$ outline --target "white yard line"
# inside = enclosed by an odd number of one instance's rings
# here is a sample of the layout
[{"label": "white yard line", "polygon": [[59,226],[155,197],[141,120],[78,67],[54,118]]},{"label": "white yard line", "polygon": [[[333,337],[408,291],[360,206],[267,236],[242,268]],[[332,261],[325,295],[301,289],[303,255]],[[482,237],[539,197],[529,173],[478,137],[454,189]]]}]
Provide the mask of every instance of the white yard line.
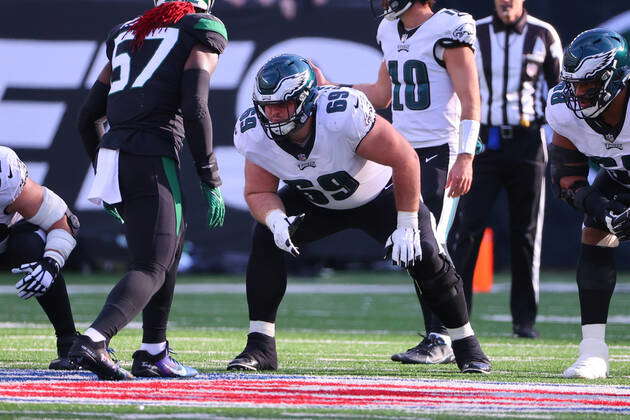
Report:
[{"label": "white yard line", "polygon": [[[288,283],[287,294],[358,294],[362,295],[371,294],[414,294],[412,284],[356,284],[350,283],[346,284],[330,283]],[[245,284],[229,283],[191,283],[176,285],[176,294],[245,294]],[[114,284],[95,284],[93,285],[68,285],[69,293],[74,295],[108,293]],[[549,293],[577,293],[577,287],[574,283],[552,282],[541,282],[539,291]],[[501,293],[509,290],[509,283],[495,283],[492,293]],[[630,293],[630,283],[617,283],[615,293]],[[3,284],[0,288],[0,295],[15,294],[15,287]]]}]

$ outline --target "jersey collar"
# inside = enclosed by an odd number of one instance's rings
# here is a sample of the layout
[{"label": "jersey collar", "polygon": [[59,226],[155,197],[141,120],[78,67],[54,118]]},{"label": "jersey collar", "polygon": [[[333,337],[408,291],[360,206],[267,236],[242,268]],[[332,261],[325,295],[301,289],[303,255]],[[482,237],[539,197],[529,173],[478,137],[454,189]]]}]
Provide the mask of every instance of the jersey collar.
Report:
[{"label": "jersey collar", "polygon": [[313,148],[316,135],[316,123],[315,116],[316,112],[314,111],[312,116],[313,120],[313,129],[311,133],[310,137],[307,141],[303,146],[298,145],[293,142],[286,137],[283,137],[277,140],[275,140],[277,145],[284,151],[292,156],[296,159],[302,161],[308,159]]}]

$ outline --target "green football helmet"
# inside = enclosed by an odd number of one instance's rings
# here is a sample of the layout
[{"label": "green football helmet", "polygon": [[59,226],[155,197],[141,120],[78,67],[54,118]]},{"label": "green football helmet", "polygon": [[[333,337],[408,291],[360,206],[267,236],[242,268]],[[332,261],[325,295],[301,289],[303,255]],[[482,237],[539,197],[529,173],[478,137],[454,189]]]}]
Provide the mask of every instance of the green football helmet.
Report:
[{"label": "green football helmet", "polygon": [[[292,54],[283,54],[272,58],[264,64],[258,72],[255,81],[253,96],[253,102],[257,115],[266,134],[273,139],[284,137],[294,130],[304,125],[315,109],[315,103],[318,96],[317,82],[314,71],[306,59],[300,56]],[[287,103],[291,101],[295,102],[295,112],[286,120],[278,122],[271,122],[265,112],[265,105]]]},{"label": "green football helmet", "polygon": [[155,6],[159,6],[164,3],[178,1],[182,1],[190,3],[196,8],[205,12],[210,13],[215,0],[154,0]]},{"label": "green football helmet", "polygon": [[[567,106],[580,119],[596,118],[608,107],[613,100],[623,89],[630,76],[630,60],[627,42],[622,35],[607,29],[596,28],[581,33],[572,41],[565,53],[561,77],[565,84],[564,92]],[[580,83],[592,83],[596,86],[579,95],[576,92],[576,86]]]}]

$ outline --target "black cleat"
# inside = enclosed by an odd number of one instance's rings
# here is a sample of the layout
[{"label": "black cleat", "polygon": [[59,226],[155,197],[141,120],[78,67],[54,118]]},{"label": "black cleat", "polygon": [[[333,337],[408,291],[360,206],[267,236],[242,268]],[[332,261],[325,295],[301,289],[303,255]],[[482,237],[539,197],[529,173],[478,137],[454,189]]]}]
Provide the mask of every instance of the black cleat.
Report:
[{"label": "black cleat", "polygon": [[148,352],[144,350],[138,350],[133,355],[133,362],[131,372],[135,377],[158,377],[181,378],[190,378],[198,375],[198,371],[191,367],[182,364],[170,356],[172,352],[168,346],[168,342],[165,350],[156,355],[152,355]]},{"label": "black cleat", "polygon": [[57,338],[57,350],[58,358],[52,360],[49,365],[48,369],[55,370],[80,370],[81,367],[73,363],[68,357],[68,353],[70,348],[79,335],[78,331],[73,334],[64,335]]},{"label": "black cleat", "polygon": [[134,379],[133,375],[121,367],[117,362],[112,359],[108,350],[104,342],[93,342],[88,336],[80,335],[76,339],[69,352],[68,356],[72,362],[94,373],[102,380],[123,380]]},{"label": "black cleat", "polygon": [[513,325],[513,333],[515,338],[525,338],[534,339],[539,337],[539,332],[535,330],[532,326],[528,326],[518,325],[514,324],[516,325]]},{"label": "black cleat", "polygon": [[243,352],[241,353],[228,364],[227,370],[253,371],[272,370],[277,370],[278,366],[276,349],[275,338],[259,333],[250,333],[248,336],[247,344]]},{"label": "black cleat", "polygon": [[473,335],[459,340],[453,341],[452,347],[455,355],[458,366],[462,373],[477,373],[486,374],[491,372],[491,364],[489,360],[482,350],[477,338]]},{"label": "black cleat", "polygon": [[391,360],[401,362],[404,364],[440,364],[451,363],[455,361],[455,357],[452,348],[440,337],[434,334],[429,334],[416,346],[402,353],[398,353],[391,356]]}]

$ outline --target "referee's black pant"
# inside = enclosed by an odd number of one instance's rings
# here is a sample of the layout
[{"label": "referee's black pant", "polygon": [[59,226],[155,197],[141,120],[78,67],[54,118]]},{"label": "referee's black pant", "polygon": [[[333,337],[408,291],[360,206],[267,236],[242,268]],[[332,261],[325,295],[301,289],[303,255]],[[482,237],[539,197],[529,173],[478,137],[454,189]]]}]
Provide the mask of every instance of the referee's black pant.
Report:
[{"label": "referee's black pant", "polygon": [[[545,188],[544,177],[547,158],[546,147],[539,126],[528,127],[513,127],[501,131],[499,149],[488,149],[476,157],[473,164],[473,183],[469,193],[461,197],[453,228],[449,237],[449,252],[457,270],[463,278],[464,288],[470,313],[472,302],[472,280],[474,269],[483,232],[488,223],[488,218],[493,204],[501,189],[505,189],[507,194],[510,230],[512,284],[510,298],[510,307],[514,326],[529,327],[534,325],[537,312],[539,285],[539,268],[544,210]],[[488,138],[488,126],[482,126],[481,137],[485,142]]]}]

